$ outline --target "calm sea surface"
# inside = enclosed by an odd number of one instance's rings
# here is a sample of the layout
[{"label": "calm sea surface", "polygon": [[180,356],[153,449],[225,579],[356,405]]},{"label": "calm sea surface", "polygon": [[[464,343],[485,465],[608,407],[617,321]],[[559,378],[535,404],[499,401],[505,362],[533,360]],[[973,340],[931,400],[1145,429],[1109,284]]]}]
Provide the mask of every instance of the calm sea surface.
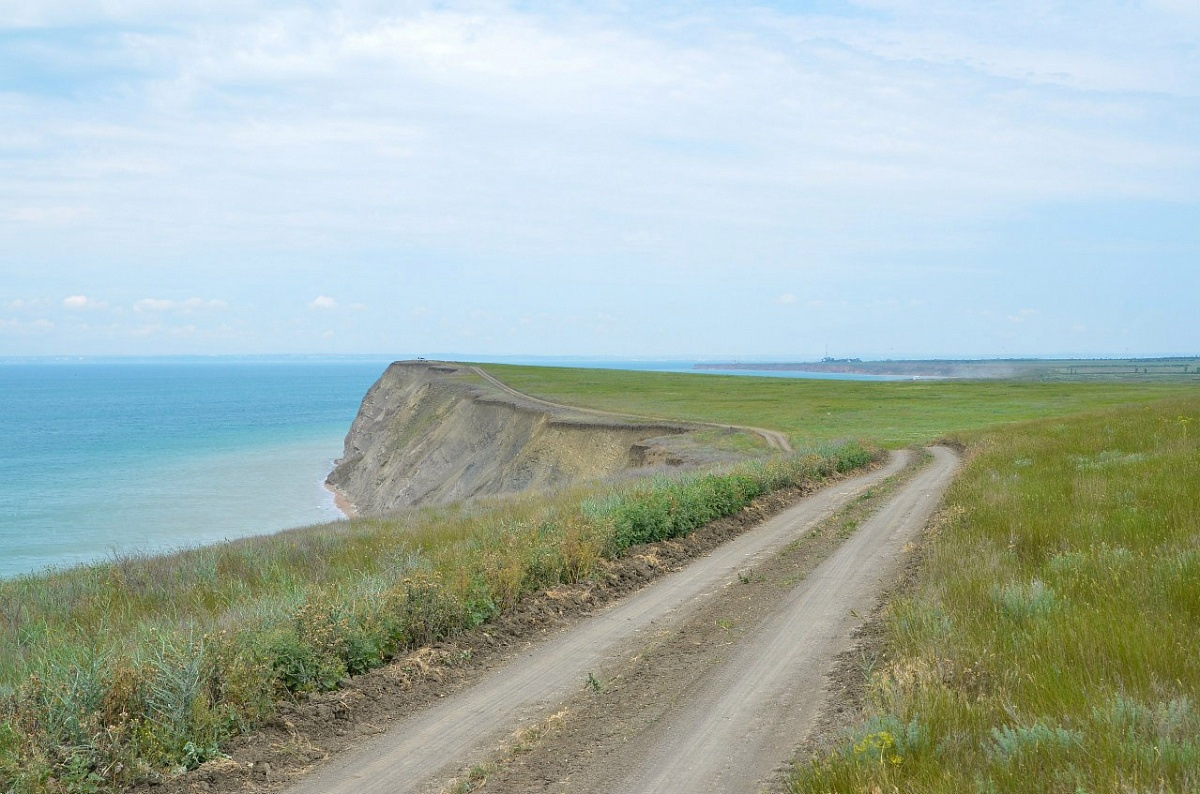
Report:
[{"label": "calm sea surface", "polygon": [[121,553],[163,551],[340,518],[323,483],[364,394],[386,366],[386,361],[217,360],[0,363],[0,577],[99,559]]},{"label": "calm sea surface", "polygon": [[[388,359],[217,359],[0,360],[0,578],[138,552],[161,552],[341,518],[323,484],[364,394],[388,364]],[[691,372],[692,362],[503,358],[503,362]]]}]

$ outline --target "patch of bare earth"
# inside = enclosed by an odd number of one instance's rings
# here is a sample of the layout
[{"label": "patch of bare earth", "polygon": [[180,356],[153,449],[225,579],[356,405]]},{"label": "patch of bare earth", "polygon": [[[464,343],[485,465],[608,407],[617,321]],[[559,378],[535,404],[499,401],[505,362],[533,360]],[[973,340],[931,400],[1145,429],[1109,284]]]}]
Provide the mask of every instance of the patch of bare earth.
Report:
[{"label": "patch of bare earth", "polygon": [[[811,485],[787,489],[760,497],[740,512],[702,527],[684,538],[634,548],[623,558],[607,562],[592,582],[559,587],[526,597],[512,609],[479,627],[431,647],[419,649],[376,670],[350,679],[336,692],[309,695],[281,705],[273,718],[253,733],[239,737],[224,749],[226,756],[177,777],[140,784],[131,790],[137,794],[224,794],[278,791],[301,778],[323,761],[386,729],[413,713],[467,687],[526,648],[577,623],[600,607],[641,588],[661,575],[677,569],[788,508],[817,488]],[[705,638],[698,633],[687,642],[703,645]],[[601,691],[619,692],[611,684]],[[815,547],[802,554],[821,554]],[[834,479],[819,485],[826,488]]]}]

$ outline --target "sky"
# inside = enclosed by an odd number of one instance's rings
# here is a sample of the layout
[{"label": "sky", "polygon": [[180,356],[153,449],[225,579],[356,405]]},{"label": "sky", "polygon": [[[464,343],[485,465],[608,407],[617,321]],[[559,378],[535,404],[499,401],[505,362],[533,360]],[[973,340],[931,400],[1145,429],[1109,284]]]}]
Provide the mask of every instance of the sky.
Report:
[{"label": "sky", "polygon": [[492,2],[212,0],[203,4],[120,0],[0,0],[0,356],[326,353],[532,355],[770,359],[1177,355],[1200,354],[1200,3],[1190,0],[1056,2],[944,0],[765,2]]}]

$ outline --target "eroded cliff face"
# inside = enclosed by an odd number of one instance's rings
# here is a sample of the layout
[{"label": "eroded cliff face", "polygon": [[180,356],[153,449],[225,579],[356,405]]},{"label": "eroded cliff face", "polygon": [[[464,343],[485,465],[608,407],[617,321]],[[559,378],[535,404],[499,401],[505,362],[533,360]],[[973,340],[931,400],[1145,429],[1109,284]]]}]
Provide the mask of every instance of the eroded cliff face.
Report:
[{"label": "eroded cliff face", "polygon": [[660,424],[631,424],[546,408],[500,392],[478,378],[466,367],[419,361],[393,363],[367,394],[345,442],[344,454],[327,480],[362,515],[378,515],[407,506],[456,501],[482,495],[554,488],[575,482],[600,478],[643,465],[683,463],[672,450],[657,443],[690,428]]}]

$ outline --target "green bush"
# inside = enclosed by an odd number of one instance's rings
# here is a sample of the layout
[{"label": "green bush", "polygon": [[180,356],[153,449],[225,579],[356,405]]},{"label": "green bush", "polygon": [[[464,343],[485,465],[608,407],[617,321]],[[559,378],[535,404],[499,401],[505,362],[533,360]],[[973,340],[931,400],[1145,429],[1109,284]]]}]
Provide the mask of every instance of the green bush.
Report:
[{"label": "green bush", "polygon": [[594,500],[583,508],[593,518],[608,522],[613,529],[609,553],[616,556],[631,546],[679,537],[718,518],[736,513],[762,494],[858,468],[871,462],[876,454],[856,441],[824,449],[824,455],[806,454],[789,456],[740,466],[729,472],[692,475],[676,478],[659,478],[620,494],[614,494],[603,500]]},{"label": "green bush", "polygon": [[321,653],[294,633],[282,629],[268,640],[265,647],[275,681],[283,691],[294,692],[326,691],[334,688],[346,672],[344,666],[329,656]]}]

